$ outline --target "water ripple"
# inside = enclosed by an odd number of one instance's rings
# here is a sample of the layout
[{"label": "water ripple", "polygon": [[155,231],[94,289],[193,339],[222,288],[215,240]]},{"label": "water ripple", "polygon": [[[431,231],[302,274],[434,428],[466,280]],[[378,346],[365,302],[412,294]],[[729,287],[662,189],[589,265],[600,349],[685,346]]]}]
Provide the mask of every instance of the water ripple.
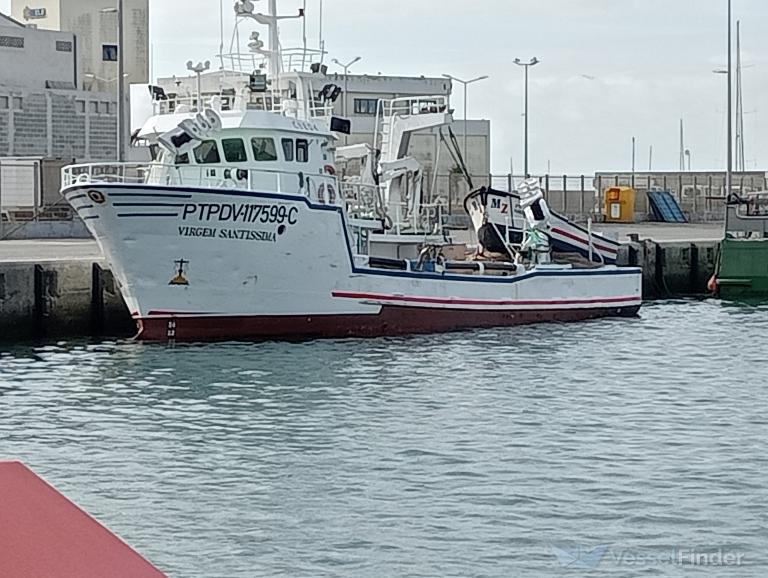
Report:
[{"label": "water ripple", "polygon": [[[529,327],[403,338],[286,343],[157,346],[126,342],[64,342],[0,351],[0,454],[24,460],[173,576],[248,578],[256,576],[561,576],[565,572],[554,552],[609,547],[599,561],[600,576],[767,575],[768,520],[765,361],[767,354],[768,309],[726,306],[718,302],[675,302],[647,306],[640,319]],[[718,549],[743,555],[739,569],[681,565],[675,556],[682,551],[712,552]]]}]

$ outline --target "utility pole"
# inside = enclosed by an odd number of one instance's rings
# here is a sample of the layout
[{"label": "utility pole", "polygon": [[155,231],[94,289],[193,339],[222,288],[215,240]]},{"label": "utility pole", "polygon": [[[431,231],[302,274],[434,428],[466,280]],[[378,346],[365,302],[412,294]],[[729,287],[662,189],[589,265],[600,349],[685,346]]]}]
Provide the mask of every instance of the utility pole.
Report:
[{"label": "utility pole", "polygon": [[529,124],[528,113],[528,69],[540,62],[535,56],[530,61],[526,62],[521,61],[519,58],[515,58],[514,63],[524,68],[524,122],[524,178],[528,178],[529,174],[528,140],[528,128]]},{"label": "utility pole", "polygon": [[124,60],[125,54],[124,35],[123,0],[118,0],[117,9],[118,31],[118,75],[117,134],[117,160],[121,163],[125,161],[126,137],[126,116],[125,79]]},{"label": "utility pole", "polygon": [[649,147],[649,154],[648,171],[650,172],[652,171],[653,151],[653,147],[651,144]]},{"label": "utility pole", "polygon": [[685,157],[684,134],[684,122],[682,118],[680,119],[679,134],[679,168],[680,172],[685,172]]},{"label": "utility pole", "polygon": [[632,136],[632,161],[631,163],[632,171],[633,175],[635,172],[636,148],[636,137]]}]

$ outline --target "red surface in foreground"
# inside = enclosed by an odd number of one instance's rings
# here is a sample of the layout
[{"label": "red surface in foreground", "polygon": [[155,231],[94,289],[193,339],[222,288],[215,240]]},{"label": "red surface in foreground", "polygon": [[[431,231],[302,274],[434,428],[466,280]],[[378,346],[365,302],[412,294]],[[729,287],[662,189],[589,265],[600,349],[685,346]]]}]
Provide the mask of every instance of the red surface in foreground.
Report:
[{"label": "red surface in foreground", "polygon": [[166,578],[163,574],[116,536],[25,466],[17,462],[0,462],[0,577],[10,578]]}]

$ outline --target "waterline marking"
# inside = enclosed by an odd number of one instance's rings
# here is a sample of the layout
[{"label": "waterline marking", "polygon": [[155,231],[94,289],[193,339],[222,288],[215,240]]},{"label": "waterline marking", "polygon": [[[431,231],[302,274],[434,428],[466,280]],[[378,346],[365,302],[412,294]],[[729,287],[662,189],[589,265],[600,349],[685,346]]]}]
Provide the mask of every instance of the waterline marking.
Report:
[{"label": "waterline marking", "polygon": [[636,567],[649,566],[674,565],[686,567],[707,567],[740,566],[744,564],[745,558],[745,552],[720,548],[713,549],[695,548],[682,548],[676,547],[661,552],[653,551],[631,550],[613,547],[607,544],[589,548],[583,545],[569,546],[550,544],[550,549],[557,559],[561,567],[565,569],[594,569],[601,565],[630,566]]}]

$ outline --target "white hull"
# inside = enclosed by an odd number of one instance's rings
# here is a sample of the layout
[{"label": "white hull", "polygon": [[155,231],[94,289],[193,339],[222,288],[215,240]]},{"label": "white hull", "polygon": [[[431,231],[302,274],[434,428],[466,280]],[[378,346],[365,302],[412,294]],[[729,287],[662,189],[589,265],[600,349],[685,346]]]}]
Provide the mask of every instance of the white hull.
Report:
[{"label": "white hull", "polygon": [[127,304],[145,339],[210,339],[240,337],[362,335],[448,330],[479,326],[507,325],[547,320],[575,320],[606,315],[633,314],[641,304],[641,277],[639,269],[606,267],[597,269],[538,268],[508,276],[446,274],[369,268],[366,257],[353,255],[344,210],[339,206],[311,203],[305,196],[221,189],[93,183],[67,187],[63,192],[98,241],[119,282]]}]

